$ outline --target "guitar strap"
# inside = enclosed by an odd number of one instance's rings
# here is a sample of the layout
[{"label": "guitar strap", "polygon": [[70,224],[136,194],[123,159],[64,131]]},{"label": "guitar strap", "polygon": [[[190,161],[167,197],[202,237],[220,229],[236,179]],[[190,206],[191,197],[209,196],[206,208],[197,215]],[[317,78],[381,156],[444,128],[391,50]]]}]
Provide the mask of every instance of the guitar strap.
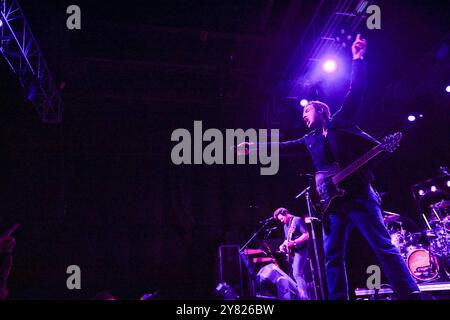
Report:
[{"label": "guitar strap", "polygon": [[291,241],[292,241],[292,237],[294,230],[295,226],[294,221],[295,217],[291,217],[293,218],[291,219],[288,231],[288,239],[286,240]]}]

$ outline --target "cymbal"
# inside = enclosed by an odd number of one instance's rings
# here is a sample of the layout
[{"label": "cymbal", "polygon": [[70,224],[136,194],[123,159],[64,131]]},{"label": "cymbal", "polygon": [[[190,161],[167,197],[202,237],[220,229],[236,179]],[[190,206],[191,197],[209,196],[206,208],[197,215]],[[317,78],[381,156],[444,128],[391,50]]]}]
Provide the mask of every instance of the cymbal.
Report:
[{"label": "cymbal", "polygon": [[450,200],[444,201],[446,200],[442,200],[442,201],[435,203],[431,205],[430,204],[430,208],[436,207],[439,208],[445,208],[450,207]]},{"label": "cymbal", "polygon": [[384,223],[388,223],[396,221],[399,219],[400,219],[400,214],[395,213],[387,211],[383,211],[384,217],[383,216]]},{"label": "cymbal", "polygon": [[430,191],[426,193],[419,199],[418,204],[419,211],[423,212],[427,212],[431,207],[432,209],[432,205],[437,203],[442,202],[450,201],[450,193],[441,190],[437,190],[434,192]]},{"label": "cymbal", "polygon": [[385,221],[387,220],[388,221],[384,223],[389,227],[396,227],[401,226],[405,229],[411,232],[416,232],[421,230],[421,228],[414,221],[409,218],[408,217],[395,214],[396,215],[387,215],[383,217],[384,222]]}]

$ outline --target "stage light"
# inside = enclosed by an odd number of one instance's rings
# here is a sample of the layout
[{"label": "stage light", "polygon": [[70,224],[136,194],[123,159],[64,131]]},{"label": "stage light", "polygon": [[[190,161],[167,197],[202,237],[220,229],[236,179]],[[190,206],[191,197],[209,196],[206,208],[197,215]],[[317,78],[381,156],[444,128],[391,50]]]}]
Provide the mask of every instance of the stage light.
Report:
[{"label": "stage light", "polygon": [[447,180],[447,184],[446,182],[448,188],[449,186],[450,188],[450,180],[448,182]]},{"label": "stage light", "polygon": [[308,100],[306,99],[301,99],[300,104],[302,107],[306,107],[308,104]]},{"label": "stage light", "polygon": [[409,115],[407,119],[409,120],[407,121],[414,122],[416,119],[417,118],[413,115]]},{"label": "stage light", "polygon": [[446,92],[449,93],[450,93],[450,86],[449,84],[446,88]]},{"label": "stage light", "polygon": [[0,18],[0,29],[3,25],[3,22]]},{"label": "stage light", "polygon": [[437,190],[436,186],[431,186],[430,190],[433,192],[435,192]]},{"label": "stage light", "polygon": [[424,195],[425,191],[424,193],[424,190],[420,189],[418,192],[418,193],[420,196]]},{"label": "stage light", "polygon": [[327,60],[323,63],[322,67],[325,72],[330,73],[334,72],[336,70],[337,66],[336,61],[332,60]]}]

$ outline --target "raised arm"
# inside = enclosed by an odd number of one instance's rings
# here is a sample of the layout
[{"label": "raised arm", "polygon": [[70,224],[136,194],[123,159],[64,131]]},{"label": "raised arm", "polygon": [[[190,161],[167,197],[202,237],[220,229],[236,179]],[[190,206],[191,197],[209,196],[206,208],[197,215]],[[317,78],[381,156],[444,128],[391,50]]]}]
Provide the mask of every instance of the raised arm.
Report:
[{"label": "raised arm", "polygon": [[352,46],[352,56],[353,54],[351,81],[350,88],[340,109],[336,112],[331,120],[339,125],[354,124],[358,115],[361,106],[364,93],[366,86],[366,72],[363,58],[367,47],[367,41],[361,38],[360,34],[358,34],[355,41]]},{"label": "raised arm", "polygon": [[238,155],[247,155],[251,153],[255,153],[258,152],[258,148],[263,147],[261,146],[271,147],[274,145],[278,145],[280,153],[285,153],[303,150],[306,150],[305,145],[305,136],[301,137],[301,138],[294,140],[283,142],[273,142],[264,144],[260,143],[256,144],[254,143],[243,142],[238,145],[237,148]]}]

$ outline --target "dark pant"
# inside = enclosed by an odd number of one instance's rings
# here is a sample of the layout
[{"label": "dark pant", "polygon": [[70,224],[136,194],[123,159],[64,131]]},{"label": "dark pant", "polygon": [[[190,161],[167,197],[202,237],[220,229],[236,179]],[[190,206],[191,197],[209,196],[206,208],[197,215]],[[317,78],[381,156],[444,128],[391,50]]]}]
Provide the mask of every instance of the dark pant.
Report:
[{"label": "dark pant", "polygon": [[388,280],[401,299],[409,299],[411,293],[420,291],[415,281],[412,277],[405,263],[398,250],[391,242],[390,236],[384,224],[383,219],[377,198],[375,192],[371,189],[368,196],[362,198],[346,199],[331,208],[324,223],[323,233],[324,243],[325,266],[328,289],[328,300],[349,299],[347,277],[345,265],[345,248],[349,232],[352,227],[356,227],[366,239],[372,248],[380,263],[382,269],[386,275]]},{"label": "dark pant", "polygon": [[307,285],[305,279],[305,272],[304,272],[306,265],[307,258],[308,254],[306,249],[301,252],[295,253],[293,258],[292,267],[292,274],[297,284],[298,294],[298,299],[303,300],[308,300],[309,298],[307,289]]}]

